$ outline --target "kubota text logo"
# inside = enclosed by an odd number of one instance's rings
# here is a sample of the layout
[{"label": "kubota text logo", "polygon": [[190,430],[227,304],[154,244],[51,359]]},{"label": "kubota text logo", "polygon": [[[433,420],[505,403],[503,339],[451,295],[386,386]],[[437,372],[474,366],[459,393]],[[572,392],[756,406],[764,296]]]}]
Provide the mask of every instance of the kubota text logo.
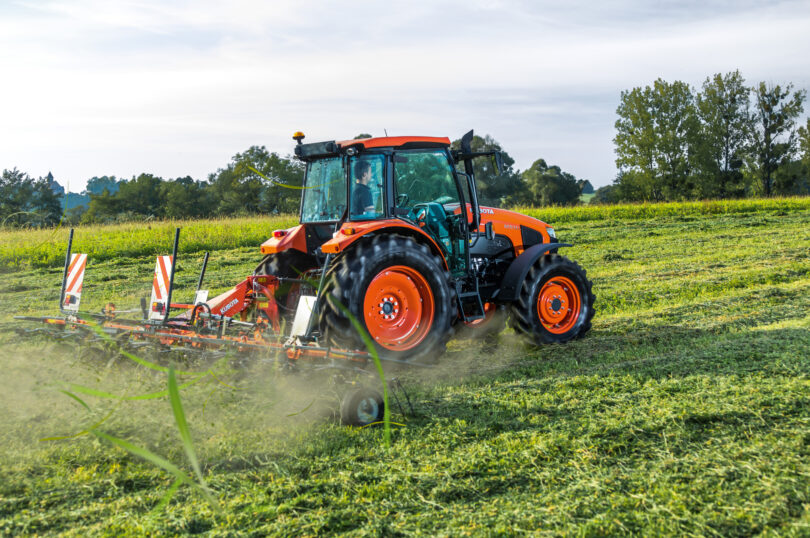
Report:
[{"label": "kubota text logo", "polygon": [[222,311],[225,312],[226,312],[230,309],[235,305],[237,304],[239,300],[237,299],[235,299],[229,303],[224,307]]}]

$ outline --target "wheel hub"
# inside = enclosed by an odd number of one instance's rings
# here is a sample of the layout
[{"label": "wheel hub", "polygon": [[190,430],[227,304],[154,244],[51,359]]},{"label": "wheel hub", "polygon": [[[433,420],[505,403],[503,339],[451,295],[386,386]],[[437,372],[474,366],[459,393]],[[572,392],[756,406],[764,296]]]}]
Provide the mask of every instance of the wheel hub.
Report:
[{"label": "wheel hub", "polygon": [[395,297],[387,296],[383,298],[383,302],[379,304],[380,308],[379,314],[383,316],[386,319],[393,319],[399,312],[398,306],[398,302]]},{"label": "wheel hub", "polygon": [[568,277],[557,276],[547,281],[542,287],[538,295],[537,307],[540,320],[546,330],[556,334],[562,334],[574,327],[580,315],[581,300],[579,290]]},{"label": "wheel hub", "polygon": [[368,424],[373,422],[376,420],[379,413],[379,406],[373,398],[368,397],[361,400],[358,404],[356,411],[357,416],[361,422]]},{"label": "wheel hub", "polygon": [[372,279],[366,291],[364,301],[364,317],[369,334],[378,344],[386,348],[397,351],[410,349],[420,343],[428,333],[432,323],[434,311],[434,300],[429,284],[423,275],[413,268],[405,266],[393,266],[383,270]]}]

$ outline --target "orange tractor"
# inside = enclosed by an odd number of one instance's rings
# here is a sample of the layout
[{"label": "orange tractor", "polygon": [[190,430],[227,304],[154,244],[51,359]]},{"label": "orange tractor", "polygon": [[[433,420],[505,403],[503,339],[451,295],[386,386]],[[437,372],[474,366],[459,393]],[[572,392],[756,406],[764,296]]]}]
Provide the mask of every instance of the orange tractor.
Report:
[{"label": "orange tractor", "polygon": [[472,163],[475,158],[493,158],[497,169],[502,168],[500,153],[471,151],[472,130],[462,138],[459,151],[451,149],[449,138],[393,137],[302,144],[303,134],[296,133],[295,155],[306,164],[299,226],[277,231],[260,247],[265,256],[253,273],[227,292],[210,299],[202,286],[209,254],[204,256],[193,301],[175,301],[174,278],[178,259],[180,228],[175,233],[173,255],[157,256],[150,300],[141,300],[141,320],[127,317],[139,309],[118,310],[111,302],[100,312],[80,311],[87,254],[72,253],[73,229],[69,236],[59,300],[60,316],[15,318],[45,324],[44,328],[21,331],[86,342],[115,340],[117,345],[206,356],[274,357],[284,362],[285,371],[298,371],[310,364],[315,371],[332,371],[341,380],[341,417],[344,423],[362,425],[381,420],[384,401],[377,391],[355,386],[354,375],[369,375],[373,349],[364,340],[369,337],[380,361],[423,363],[435,361],[457,328],[474,336],[500,332],[508,320],[518,332],[530,336],[537,344],[569,341],[586,333],[591,327],[595,298],[584,270],[556,252],[569,244],[558,242],[553,229],[541,221],[509,211],[479,206]]},{"label": "orange tractor", "polygon": [[[305,303],[307,328],[300,341],[316,341],[322,346],[343,349],[364,349],[364,339],[353,323],[352,316],[367,330],[381,357],[391,360],[431,361],[440,355],[457,327],[471,334],[489,334],[503,330],[508,319],[513,327],[539,344],[570,341],[590,330],[595,298],[583,268],[556,252],[570,244],[558,243],[554,229],[540,221],[514,212],[478,205],[472,160],[490,157],[499,171],[503,168],[499,152],[472,152],[472,130],[461,139],[460,150],[452,150],[449,138],[427,137],[384,137],[303,144],[303,133],[295,133],[295,156],[307,164],[298,227],[277,231],[260,247],[265,256],[254,274],[273,275],[289,283],[275,290],[280,316],[292,317]],[[300,298],[313,278],[321,282],[307,303]]]}]

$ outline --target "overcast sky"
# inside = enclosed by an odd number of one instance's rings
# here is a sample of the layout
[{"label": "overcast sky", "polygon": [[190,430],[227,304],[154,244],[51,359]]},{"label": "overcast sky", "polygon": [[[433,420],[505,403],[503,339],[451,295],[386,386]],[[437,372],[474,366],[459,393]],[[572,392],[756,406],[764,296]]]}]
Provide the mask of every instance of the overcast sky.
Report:
[{"label": "overcast sky", "polygon": [[36,177],[51,171],[59,182],[78,192],[93,175],[115,175],[122,179],[146,171],[168,178],[189,175],[201,180],[253,144],[284,154],[291,152],[293,131],[304,130],[309,141],[351,138],[358,133],[460,137],[469,128],[496,138],[524,170],[539,157],[599,186],[609,183],[616,175],[613,150],[615,112],[621,90],[652,83],[657,77],[700,85],[709,74],[740,69],[750,85],[761,80],[810,88],[810,1],[733,1],[727,0],[560,2],[489,0],[403,2],[76,0],[0,0],[0,168],[18,168]]}]

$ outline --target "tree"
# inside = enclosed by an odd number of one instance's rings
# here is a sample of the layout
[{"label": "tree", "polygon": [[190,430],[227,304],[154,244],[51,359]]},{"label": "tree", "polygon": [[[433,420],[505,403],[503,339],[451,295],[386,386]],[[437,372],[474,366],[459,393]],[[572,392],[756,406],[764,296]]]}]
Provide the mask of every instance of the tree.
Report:
[{"label": "tree", "polygon": [[115,194],[119,189],[119,185],[121,182],[117,180],[115,176],[106,176],[96,177],[94,176],[88,180],[84,193],[89,195],[90,194],[101,195],[106,189],[111,194]]},{"label": "tree", "polygon": [[608,185],[598,188],[595,192],[589,203],[593,205],[602,204],[613,204],[621,201],[619,195],[616,185]]},{"label": "tree", "polygon": [[123,211],[123,201],[116,195],[111,194],[106,188],[101,194],[89,194],[90,198],[87,210],[81,216],[81,223],[91,223],[109,221],[115,220]]},{"label": "tree", "polygon": [[124,204],[125,211],[130,211],[138,215],[149,216],[159,218],[164,217],[164,200],[162,195],[161,184],[164,182],[162,178],[151,174],[143,173],[131,180],[123,182],[115,196],[119,198]]},{"label": "tree", "polygon": [[620,170],[632,172],[638,187],[644,189],[635,195],[646,200],[661,200],[692,197],[694,189],[692,171],[699,124],[695,109],[694,96],[688,84],[678,81],[670,83],[658,78],[653,85],[622,92],[617,113],[619,117],[615,124],[618,133],[614,139],[617,157],[616,162]]},{"label": "tree", "polygon": [[[237,153],[226,167],[210,177],[212,194],[216,202],[216,212],[222,215],[230,215],[242,213],[269,213],[298,211],[300,200],[304,169],[302,162],[271,153],[263,146],[252,146],[243,153]],[[257,174],[253,168],[262,174]]]},{"label": "tree", "polygon": [[805,173],[806,177],[810,178],[810,118],[808,118],[805,126],[798,128],[799,144],[799,149],[800,159],[805,169]]},{"label": "tree", "polygon": [[534,205],[576,205],[579,201],[581,192],[577,180],[572,174],[564,172],[557,166],[548,166],[544,159],[539,159],[520,175],[527,189],[531,194],[531,200]]},{"label": "tree", "polygon": [[[752,89],[755,97],[755,109],[754,113],[755,127],[753,134],[752,153],[749,164],[759,181],[761,193],[767,196],[773,195],[774,174],[780,167],[792,159],[796,148],[796,121],[803,110],[803,104],[806,94],[804,90],[792,91],[793,85],[789,84],[783,89],[780,85],[770,86],[761,81],[758,86]],[[786,187],[789,191],[791,186],[782,184],[779,190],[783,192]]]},{"label": "tree", "polygon": [[363,139],[372,138],[372,135],[367,133],[361,133],[354,137],[354,140]]},{"label": "tree", "polygon": [[578,183],[580,186],[582,195],[583,194],[594,194],[595,192],[593,185],[591,184],[589,180],[579,180]]},{"label": "tree", "polygon": [[[511,203],[521,203],[522,185],[519,175],[513,169],[514,160],[501,146],[496,140],[489,135],[482,137],[474,135],[470,149],[474,152],[501,151],[504,170],[499,174],[491,160],[485,157],[480,157],[473,160],[473,171],[475,176],[479,202],[485,205],[505,205]],[[452,149],[460,149],[460,139],[452,141]],[[463,170],[463,165],[459,165],[459,170]]]},{"label": "tree", "polygon": [[0,180],[0,224],[4,225],[17,226],[29,224],[46,225],[52,225],[58,223],[61,216],[61,204],[59,199],[52,189],[47,178],[33,179],[25,173],[14,168],[13,170],[3,170]]},{"label": "tree", "polygon": [[749,89],[745,85],[744,79],[738,70],[722,75],[718,73],[704,81],[701,93],[697,94],[697,113],[701,122],[700,135],[696,158],[699,194],[703,197],[717,197],[721,198],[742,196],[745,189],[742,170],[743,161],[749,145],[753,126],[750,110]]},{"label": "tree", "polygon": [[[90,194],[90,202],[87,210],[82,217],[82,222],[89,222],[108,221],[141,217],[164,218],[165,214],[165,200],[162,186],[164,182],[162,178],[149,174],[143,173],[127,181],[121,181],[117,183],[119,190],[112,195],[106,186],[100,194]],[[92,188],[96,188],[95,184]]]},{"label": "tree", "polygon": [[699,126],[694,103],[694,96],[688,84],[678,81],[669,84],[659,79],[655,84],[653,95],[653,109],[655,113],[658,145],[657,165],[661,175],[665,199],[687,198],[692,197],[694,185],[692,173],[694,149],[699,131]]},{"label": "tree", "polygon": [[[41,177],[34,181],[34,195],[30,205],[37,214],[38,214],[42,224],[49,226],[59,222],[62,215],[62,200],[53,187],[53,176],[49,173],[47,178]],[[60,190],[64,193],[64,189],[60,186]]]},{"label": "tree", "polygon": [[206,188],[206,183],[194,180],[189,176],[164,182],[160,186],[161,198],[164,202],[163,215],[168,218],[187,218],[204,217],[211,214],[213,207],[210,194]]},{"label": "tree", "polygon": [[621,91],[620,103],[617,109],[618,118],[615,123],[617,133],[614,139],[616,157],[616,164],[620,171],[631,171],[640,178],[638,183],[646,185],[638,194],[641,199],[662,200],[662,194],[655,186],[658,174],[657,167],[657,136],[652,107],[652,89],[648,86],[644,88],[636,87],[629,91]]}]

